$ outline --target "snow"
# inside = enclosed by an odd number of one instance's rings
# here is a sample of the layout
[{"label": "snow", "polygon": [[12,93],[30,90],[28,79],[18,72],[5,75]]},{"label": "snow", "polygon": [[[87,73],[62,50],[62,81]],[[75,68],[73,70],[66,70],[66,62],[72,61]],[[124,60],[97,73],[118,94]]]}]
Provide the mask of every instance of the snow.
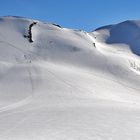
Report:
[{"label": "snow", "polygon": [[[5,140],[72,140],[124,140],[139,140],[140,138],[139,130],[140,126],[140,86],[140,50],[139,46],[140,25],[140,21],[127,21],[114,25],[102,27],[92,32],[88,33],[84,31],[73,30],[60,27],[53,24],[48,24],[35,20],[17,17],[1,17],[0,20],[0,139]],[[31,44],[25,36],[28,34],[29,25],[36,21],[37,23],[31,29],[33,42]]]}]

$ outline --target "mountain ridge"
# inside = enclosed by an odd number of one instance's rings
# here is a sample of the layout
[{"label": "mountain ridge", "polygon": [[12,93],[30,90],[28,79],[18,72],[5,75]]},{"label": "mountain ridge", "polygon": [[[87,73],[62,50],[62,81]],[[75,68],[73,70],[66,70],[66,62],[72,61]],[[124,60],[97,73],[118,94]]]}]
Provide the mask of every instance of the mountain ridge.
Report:
[{"label": "mountain ridge", "polygon": [[98,29],[93,32],[87,32],[79,30],[64,28],[56,24],[47,24],[36,20],[13,17],[2,17],[0,20],[0,131],[0,139],[5,140],[20,140],[30,140],[35,139],[40,140],[44,139],[51,140],[67,139],[71,140],[86,139],[99,139],[103,140],[108,139],[120,140],[129,139],[140,138],[139,130],[140,118],[139,120],[140,90],[140,78],[139,31],[140,33],[139,26],[136,28],[126,22],[114,25],[103,27]]}]

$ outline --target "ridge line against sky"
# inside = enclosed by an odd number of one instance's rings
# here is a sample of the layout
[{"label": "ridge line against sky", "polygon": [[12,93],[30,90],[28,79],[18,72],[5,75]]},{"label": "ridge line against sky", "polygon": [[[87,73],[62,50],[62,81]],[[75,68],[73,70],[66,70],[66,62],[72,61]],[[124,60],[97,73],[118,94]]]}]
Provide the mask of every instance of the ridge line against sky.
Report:
[{"label": "ridge line against sky", "polygon": [[130,19],[140,19],[140,1],[138,0],[85,0],[21,0],[0,0],[1,4],[0,5],[0,16],[4,16],[9,15],[25,17],[40,20],[46,22],[53,22],[61,25],[64,27],[69,28],[80,29],[88,31],[91,31],[97,28],[102,26],[116,23]]}]

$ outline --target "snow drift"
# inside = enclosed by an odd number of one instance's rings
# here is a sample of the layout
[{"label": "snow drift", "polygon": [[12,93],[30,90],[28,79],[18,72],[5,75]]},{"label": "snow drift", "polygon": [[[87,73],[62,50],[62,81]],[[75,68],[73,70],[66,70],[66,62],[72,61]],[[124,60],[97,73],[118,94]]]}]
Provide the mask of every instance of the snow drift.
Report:
[{"label": "snow drift", "polygon": [[0,131],[0,139],[5,140],[18,139],[22,140],[43,139],[51,140],[66,139],[74,140],[83,139],[134,139],[140,139],[140,134],[138,132],[140,121],[138,117],[139,112],[140,94],[140,49],[139,45],[140,27],[140,21],[127,21],[114,25],[102,27],[90,33],[83,31],[67,29],[55,24],[48,24],[35,20],[16,17],[1,17],[0,20]]}]

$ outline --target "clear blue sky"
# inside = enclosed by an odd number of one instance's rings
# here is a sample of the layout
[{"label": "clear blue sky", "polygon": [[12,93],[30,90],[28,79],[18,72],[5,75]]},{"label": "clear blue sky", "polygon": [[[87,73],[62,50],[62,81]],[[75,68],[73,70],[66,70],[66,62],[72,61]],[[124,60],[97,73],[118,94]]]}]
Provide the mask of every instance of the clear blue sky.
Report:
[{"label": "clear blue sky", "polygon": [[140,0],[0,0],[0,16],[12,15],[19,16],[27,17],[35,19],[37,19],[48,22],[53,22],[69,28],[84,29],[82,30],[90,31],[101,26],[109,24],[115,23],[129,19],[140,19]]}]

